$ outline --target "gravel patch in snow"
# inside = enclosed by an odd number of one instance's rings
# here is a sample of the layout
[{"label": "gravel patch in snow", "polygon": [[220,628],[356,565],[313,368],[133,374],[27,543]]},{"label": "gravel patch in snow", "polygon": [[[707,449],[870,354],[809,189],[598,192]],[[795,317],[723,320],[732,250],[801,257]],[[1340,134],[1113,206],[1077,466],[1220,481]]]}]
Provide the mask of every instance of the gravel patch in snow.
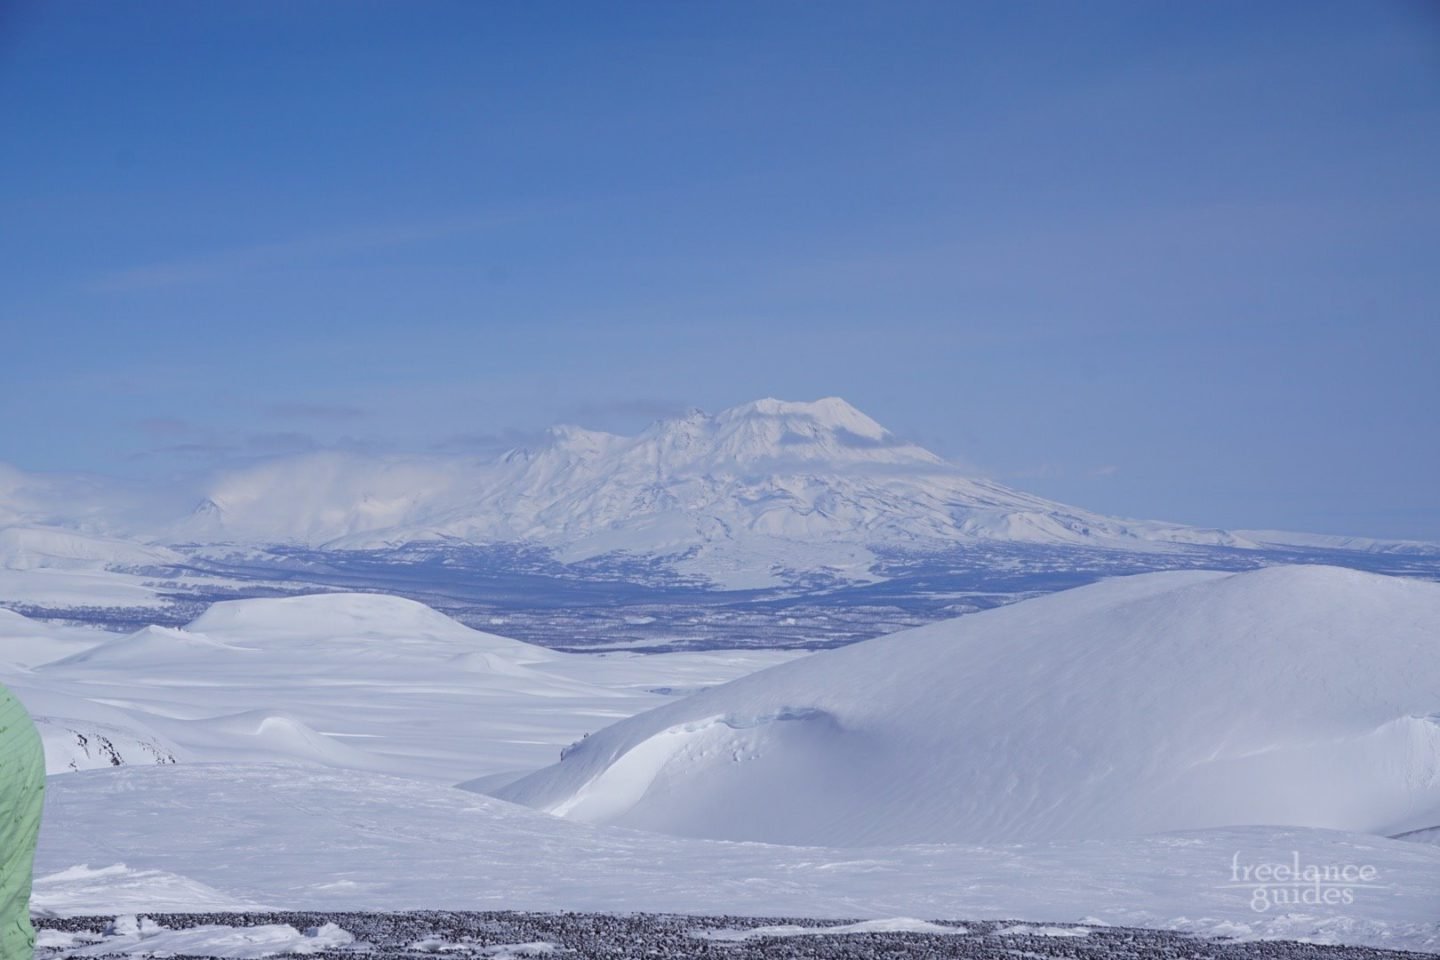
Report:
[{"label": "gravel patch in snow", "polygon": [[314,960],[446,957],[454,960],[543,957],[607,960],[638,957],[713,960],[877,960],[881,958],[1054,958],[1068,960],[1326,960],[1413,960],[1433,955],[1348,946],[1333,946],[1285,941],[1244,941],[1202,938],[1181,933],[1109,926],[1023,924],[1014,922],[842,921],[784,918],[642,914],[425,911],[402,913],[332,913],[160,914],[143,917],[40,918],[37,960],[56,960],[76,956],[254,957],[302,954]]}]

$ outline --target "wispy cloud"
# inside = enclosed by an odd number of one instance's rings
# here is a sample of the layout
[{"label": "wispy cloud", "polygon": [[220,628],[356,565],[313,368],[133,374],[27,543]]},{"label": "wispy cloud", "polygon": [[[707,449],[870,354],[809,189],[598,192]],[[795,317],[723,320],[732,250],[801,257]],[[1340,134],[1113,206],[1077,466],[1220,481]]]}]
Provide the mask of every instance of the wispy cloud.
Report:
[{"label": "wispy cloud", "polygon": [[474,432],[453,434],[432,444],[430,449],[436,453],[483,455],[497,454],[509,450],[537,445],[546,438],[546,431],[509,429],[498,432]]},{"label": "wispy cloud", "polygon": [[130,453],[128,459],[135,461],[158,459],[177,459],[191,461],[214,462],[236,453],[236,447],[224,443],[197,441],[161,445]]},{"label": "wispy cloud", "polygon": [[687,406],[674,401],[650,397],[634,397],[580,403],[561,410],[559,419],[565,422],[573,422],[596,428],[607,429],[617,426],[629,427],[639,420],[656,420],[678,416],[686,412]]},{"label": "wispy cloud", "polygon": [[329,443],[302,431],[279,431],[243,434],[224,434],[209,438],[162,444],[131,452],[126,459],[136,462],[150,461],[179,463],[207,471],[239,468],[259,462],[331,451],[367,456],[380,456],[402,452],[393,445],[369,439],[344,437]]},{"label": "wispy cloud", "polygon": [[94,291],[105,293],[139,292],[220,281],[278,266],[354,255],[480,231],[513,222],[518,218],[514,214],[488,217],[452,218],[422,223],[363,227],[278,240],[133,266],[100,274],[90,286]]},{"label": "wispy cloud", "polygon": [[370,415],[370,411],[360,407],[344,404],[334,404],[311,402],[287,402],[274,404],[265,409],[265,413],[272,418],[287,420],[306,420],[328,422],[347,422],[366,418]]},{"label": "wispy cloud", "polygon": [[281,455],[311,452],[320,448],[321,444],[311,434],[291,431],[250,434],[245,439],[245,446],[248,451],[261,455]]},{"label": "wispy cloud", "polygon": [[1071,464],[1042,463],[1005,472],[1000,476],[1004,479],[1015,481],[1064,479],[1077,477],[1108,478],[1116,476],[1122,471],[1117,464],[1106,464],[1091,466]]}]

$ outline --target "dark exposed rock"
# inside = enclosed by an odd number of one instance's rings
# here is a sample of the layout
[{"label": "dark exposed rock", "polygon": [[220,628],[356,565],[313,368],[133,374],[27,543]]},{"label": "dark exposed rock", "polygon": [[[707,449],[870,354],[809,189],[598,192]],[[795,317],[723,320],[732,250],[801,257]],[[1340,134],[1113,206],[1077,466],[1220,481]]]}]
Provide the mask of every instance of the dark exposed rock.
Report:
[{"label": "dark exposed rock", "polygon": [[[845,924],[842,920],[639,914],[422,911],[398,913],[288,913],[146,914],[166,928],[179,929],[211,924],[237,926],[288,924],[302,931],[334,922],[357,938],[352,949],[306,954],[324,960],[354,960],[357,954],[373,958],[416,958],[441,956],[458,960],[496,955],[495,946],[543,942],[555,945],[553,957],[606,960],[625,958],[698,958],[702,960],[854,960],[972,958],[1087,960],[1321,960],[1417,960],[1431,955],[1348,946],[1325,946],[1287,941],[1241,941],[1205,938],[1174,932],[1116,927],[1087,927],[1085,936],[1056,936],[1004,931],[1014,923],[990,921],[943,921],[967,929],[966,934],[872,933],[714,939],[706,934],[780,925],[816,927]],[[40,918],[36,926],[55,930],[104,932],[112,917]],[[422,945],[426,940],[443,942],[443,952]]]}]

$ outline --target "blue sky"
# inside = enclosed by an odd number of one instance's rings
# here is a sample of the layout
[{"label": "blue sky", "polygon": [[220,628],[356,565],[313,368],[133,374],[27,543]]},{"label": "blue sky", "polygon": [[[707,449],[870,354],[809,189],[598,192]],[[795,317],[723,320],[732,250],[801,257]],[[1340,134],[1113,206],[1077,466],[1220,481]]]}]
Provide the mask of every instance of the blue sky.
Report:
[{"label": "blue sky", "polygon": [[843,396],[895,431],[1013,485],[1107,512],[1209,524],[1440,539],[1440,12],[1426,2],[1174,3],[150,3],[6,4],[0,36],[0,459],[34,471],[86,471],[165,480],[319,445],[383,450],[489,450],[561,420],[625,432],[686,406],[716,409],[758,397]]}]

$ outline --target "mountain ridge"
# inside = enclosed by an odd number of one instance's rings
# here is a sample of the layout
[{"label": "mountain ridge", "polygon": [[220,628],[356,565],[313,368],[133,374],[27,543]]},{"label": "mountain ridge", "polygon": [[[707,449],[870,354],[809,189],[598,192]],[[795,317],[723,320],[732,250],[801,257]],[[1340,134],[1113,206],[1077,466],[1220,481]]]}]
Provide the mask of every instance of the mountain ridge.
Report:
[{"label": "mountain ridge", "polygon": [[[885,556],[938,554],[992,545],[1106,551],[1165,559],[1203,549],[1440,556],[1440,545],[1319,535],[1237,531],[1108,516],[1021,491],[972,473],[897,435],[839,397],[811,401],[755,400],[710,415],[696,408],[627,436],[570,425],[552,426],[541,441],[489,459],[441,454],[370,455],[331,449],[272,459],[220,474],[211,481],[196,507],[179,521],[122,525],[93,481],[56,482],[1,466],[0,530],[0,561],[13,568],[70,566],[145,567],[151,547],[218,559],[264,555],[276,549],[364,552],[436,545],[445,549],[518,544],[543,549],[563,565],[612,555],[627,563],[631,558],[728,589],[768,588],[819,578],[860,583],[886,578]],[[78,503],[73,523],[65,523],[58,507]],[[42,539],[66,548],[39,550]]]},{"label": "mountain ridge", "polygon": [[874,559],[871,547],[935,548],[967,542],[996,541],[1159,551],[1197,545],[1250,548],[1254,543],[1223,531],[1107,517],[973,477],[924,448],[900,438],[839,397],[807,402],[761,399],[710,415],[697,411],[658,421],[631,438],[567,425],[551,429],[543,445],[510,451],[490,462],[417,458],[368,459],[348,454],[318,453],[259,466],[223,477],[192,517],[172,530],[172,539],[298,544],[325,549],[370,549],[431,540],[482,544],[521,541],[543,544],[568,561],[614,552],[674,557],[687,569],[729,584],[773,582],[779,567],[822,568],[863,580]]}]

